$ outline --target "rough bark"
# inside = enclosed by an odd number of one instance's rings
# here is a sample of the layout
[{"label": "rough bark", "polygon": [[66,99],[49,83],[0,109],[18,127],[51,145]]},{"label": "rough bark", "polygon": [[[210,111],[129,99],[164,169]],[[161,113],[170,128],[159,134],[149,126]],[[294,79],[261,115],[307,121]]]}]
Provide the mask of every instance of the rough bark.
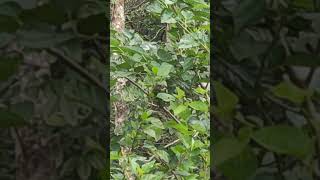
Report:
[{"label": "rough bark", "polygon": [[[122,93],[125,86],[127,82],[127,79],[123,78],[119,78],[116,83],[115,90],[115,94],[119,95],[120,99],[117,101],[113,103],[114,109],[115,119],[115,123],[116,129],[121,129],[122,125],[124,124],[128,114],[129,114],[129,110],[128,107],[124,101],[122,101]],[[117,1],[113,4],[112,13],[112,20],[111,24],[114,29],[118,32],[122,32],[124,30],[125,26],[125,14],[124,9],[125,1],[123,0],[115,0]],[[126,178],[126,179],[131,180],[135,180],[135,179],[128,167],[130,166],[128,164],[124,162],[120,162],[120,164],[124,167],[125,171],[124,174]],[[125,157],[131,153],[131,148],[126,147],[122,146],[121,148],[122,154]]]}]

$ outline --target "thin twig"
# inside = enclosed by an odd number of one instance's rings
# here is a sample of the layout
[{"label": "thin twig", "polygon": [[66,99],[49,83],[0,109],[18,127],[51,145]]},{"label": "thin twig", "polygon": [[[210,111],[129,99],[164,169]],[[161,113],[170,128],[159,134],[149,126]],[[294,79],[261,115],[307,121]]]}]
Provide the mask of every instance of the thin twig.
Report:
[{"label": "thin twig", "polygon": [[173,145],[181,140],[179,139],[176,140],[164,146],[164,148],[168,148],[169,146]]},{"label": "thin twig", "polygon": [[134,85],[144,92],[144,94],[148,95],[149,93],[140,86],[135,82],[129,78],[127,77],[122,77],[126,79]]},{"label": "thin twig", "polygon": [[71,68],[77,71],[77,72],[88,80],[102,89],[107,92],[109,92],[105,85],[99,80],[94,76],[91,74],[85,69],[75,62],[77,61],[67,56],[62,52],[56,48],[49,48],[48,51],[58,56],[64,60]]}]

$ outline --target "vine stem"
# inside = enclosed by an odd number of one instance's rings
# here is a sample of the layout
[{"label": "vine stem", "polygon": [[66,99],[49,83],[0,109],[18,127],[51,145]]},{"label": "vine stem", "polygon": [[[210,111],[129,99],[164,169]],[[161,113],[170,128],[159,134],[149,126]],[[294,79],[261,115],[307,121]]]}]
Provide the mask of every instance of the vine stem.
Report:
[{"label": "vine stem", "polygon": [[102,89],[107,92],[109,92],[109,91],[103,83],[94,76],[91,74],[85,69],[78,64],[77,64],[75,60],[67,56],[62,52],[56,48],[49,48],[48,51],[56,55],[61,58],[73,69],[88,80]]}]

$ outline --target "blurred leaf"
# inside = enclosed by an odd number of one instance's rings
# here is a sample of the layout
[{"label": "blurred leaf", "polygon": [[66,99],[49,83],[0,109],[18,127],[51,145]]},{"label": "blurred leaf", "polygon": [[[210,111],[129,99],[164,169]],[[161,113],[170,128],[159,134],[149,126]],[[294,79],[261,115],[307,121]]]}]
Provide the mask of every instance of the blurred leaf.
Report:
[{"label": "blurred leaf", "polygon": [[218,166],[227,161],[239,155],[244,149],[246,145],[246,143],[243,143],[234,138],[223,138],[214,144],[214,151],[213,164],[216,166]]},{"label": "blurred leaf", "polygon": [[248,148],[246,148],[246,149],[236,156],[226,161],[220,165],[218,167],[219,171],[220,171],[229,179],[236,180],[240,180],[249,179],[256,171],[258,167],[258,163],[257,159],[252,151]]},{"label": "blurred leaf", "polygon": [[19,127],[27,125],[27,123],[23,118],[16,114],[3,109],[0,109],[0,128],[6,128],[15,127]]},{"label": "blurred leaf", "polygon": [[233,13],[233,17],[234,21],[235,32],[239,32],[240,29],[246,26],[256,22],[258,20],[264,15],[265,9],[265,1],[263,0],[243,0],[235,9]]},{"label": "blurred leaf", "polygon": [[166,93],[158,93],[157,96],[159,98],[166,102],[174,101],[175,100],[174,96],[171,95]]},{"label": "blurred leaf", "polygon": [[19,65],[20,65],[22,61],[21,58],[14,58],[4,57],[0,57],[0,81],[4,81],[8,79],[8,78],[12,76],[18,71]]},{"label": "blurred leaf", "polygon": [[303,103],[305,99],[311,93],[306,90],[301,89],[297,87],[291,83],[287,82],[282,82],[273,88],[272,91],[275,95],[279,97],[293,102],[299,104]]},{"label": "blurred leaf", "polygon": [[312,143],[309,137],[300,129],[293,127],[282,125],[278,125],[276,126],[272,126],[263,128],[255,132],[252,137],[258,143],[268,149],[277,153],[284,154],[293,155],[301,158],[307,155],[311,152]]},{"label": "blurred leaf", "polygon": [[198,101],[194,101],[188,104],[188,105],[192,108],[199,111],[206,112],[208,111],[208,104],[204,103],[206,102]]}]

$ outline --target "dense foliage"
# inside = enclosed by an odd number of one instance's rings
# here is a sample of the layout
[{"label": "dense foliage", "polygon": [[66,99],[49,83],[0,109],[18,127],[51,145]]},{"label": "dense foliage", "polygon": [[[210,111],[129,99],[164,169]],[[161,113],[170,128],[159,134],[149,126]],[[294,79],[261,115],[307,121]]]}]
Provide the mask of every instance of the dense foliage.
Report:
[{"label": "dense foliage", "polygon": [[[140,34],[131,29],[127,22],[127,29],[122,33],[111,30],[111,78],[112,102],[123,101],[129,106],[129,114],[121,127],[116,127],[113,119],[111,119],[112,126],[111,149],[111,174],[113,179],[128,179],[128,171],[134,177],[140,179],[209,179],[209,166],[210,162],[209,149],[209,129],[210,125],[209,116],[209,12],[209,4],[201,0],[157,0],[145,5],[149,16],[145,16],[153,27],[162,26],[170,26],[166,30],[166,38],[150,42],[156,31]],[[122,92],[117,92],[116,83],[119,78],[127,78],[127,82]],[[131,21],[135,21],[135,17],[131,17]],[[142,28],[137,32],[144,32]],[[141,22],[132,23],[133,25]]]},{"label": "dense foliage", "polygon": [[103,82],[106,76],[106,49],[102,47],[106,42],[106,11],[106,2],[97,0],[6,0],[0,2],[0,137],[1,144],[0,149],[0,179],[6,180],[15,179],[32,180],[57,179],[99,179],[100,173],[105,172],[106,160],[105,146],[106,142],[106,111],[107,105],[106,86],[107,82]]},{"label": "dense foliage", "polygon": [[217,102],[213,107],[214,130],[213,128],[213,148],[212,152],[214,169],[212,171],[215,179],[246,180],[276,180],[319,179],[319,89],[320,85],[318,68],[319,64],[320,40],[319,1],[305,0],[294,0],[290,1],[276,0],[227,0],[223,1],[215,1],[214,20],[215,20],[213,40],[214,57],[212,75],[215,80],[214,84]]}]

